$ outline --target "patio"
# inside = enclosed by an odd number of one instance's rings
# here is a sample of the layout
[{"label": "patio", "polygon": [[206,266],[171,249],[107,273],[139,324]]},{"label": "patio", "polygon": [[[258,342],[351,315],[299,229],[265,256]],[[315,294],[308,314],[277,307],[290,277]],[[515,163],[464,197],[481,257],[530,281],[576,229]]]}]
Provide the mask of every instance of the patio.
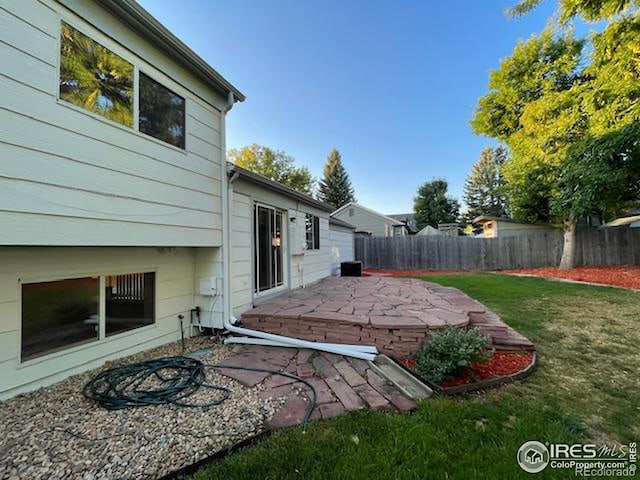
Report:
[{"label": "patio", "polygon": [[508,326],[494,313],[457,289],[409,278],[373,277],[329,277],[313,285],[266,300],[242,315],[241,319],[244,326],[262,331],[314,341],[340,343],[376,345],[380,352],[395,357],[401,357],[414,353],[425,340],[431,331],[441,329],[448,325],[458,328],[475,327],[490,338],[493,348],[509,350],[533,350],[534,346],[529,340]]}]

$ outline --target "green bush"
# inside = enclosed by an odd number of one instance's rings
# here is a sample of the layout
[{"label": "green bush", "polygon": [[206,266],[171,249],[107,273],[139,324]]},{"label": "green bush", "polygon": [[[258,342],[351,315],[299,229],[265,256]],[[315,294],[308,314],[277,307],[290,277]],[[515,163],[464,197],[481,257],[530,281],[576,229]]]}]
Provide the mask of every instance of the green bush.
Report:
[{"label": "green bush", "polygon": [[434,333],[431,337],[431,341],[422,349],[416,353],[416,371],[426,379],[438,383],[453,378],[460,372],[468,368],[471,363],[482,361],[487,359],[489,355],[486,350],[489,339],[483,335],[476,329],[463,330],[449,326],[439,332]]}]

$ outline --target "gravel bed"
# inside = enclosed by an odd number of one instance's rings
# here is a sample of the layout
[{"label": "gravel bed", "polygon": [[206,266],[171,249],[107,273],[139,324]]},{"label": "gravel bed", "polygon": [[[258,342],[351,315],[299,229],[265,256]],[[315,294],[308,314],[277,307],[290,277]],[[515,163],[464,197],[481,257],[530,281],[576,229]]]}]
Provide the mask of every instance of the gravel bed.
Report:
[{"label": "gravel bed", "polygon": [[[230,398],[219,406],[207,408],[183,408],[167,405],[109,411],[84,398],[82,389],[86,382],[101,371],[119,364],[136,362],[158,357],[182,354],[180,341],[113,362],[94,370],[71,377],[59,383],[0,403],[0,479],[148,479],[157,478],[188,465],[261,432],[281,402],[277,399],[261,400],[257,394],[263,387],[247,388],[236,381],[208,369],[207,382],[229,388]],[[200,359],[205,363],[217,363],[231,354],[231,348],[204,337],[187,339],[186,352],[212,346],[214,350]],[[214,400],[220,394],[201,388],[189,401],[204,402]]]}]

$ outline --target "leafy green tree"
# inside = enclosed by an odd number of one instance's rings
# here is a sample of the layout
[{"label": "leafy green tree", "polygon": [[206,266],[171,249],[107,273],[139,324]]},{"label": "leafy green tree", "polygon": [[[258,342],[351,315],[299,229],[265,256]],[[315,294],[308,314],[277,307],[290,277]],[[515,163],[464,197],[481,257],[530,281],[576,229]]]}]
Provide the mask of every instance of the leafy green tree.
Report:
[{"label": "leafy green tree", "polygon": [[470,221],[481,215],[485,215],[501,217],[507,215],[507,206],[504,191],[504,182],[501,169],[507,158],[507,150],[502,147],[493,148],[488,147],[483,149],[477,162],[473,165],[472,170],[465,182],[463,199],[467,206],[466,216]]},{"label": "leafy green tree", "polygon": [[[633,179],[637,165],[632,159],[636,152],[630,145],[630,135],[640,118],[640,24],[637,1],[617,0],[559,0],[560,31],[547,30],[542,34],[516,46],[513,54],[490,77],[490,92],[480,100],[472,125],[475,131],[503,141],[510,149],[512,156],[505,164],[503,170],[507,186],[506,190],[513,216],[531,221],[552,221],[564,226],[565,238],[561,267],[575,266],[575,237],[577,221],[586,214],[614,214],[637,189]],[[586,40],[574,38],[571,28],[563,27],[577,15],[588,21],[611,20],[601,32],[591,35],[589,49]],[[522,13],[534,7],[539,2],[523,0],[516,8],[516,13]],[[625,158],[624,176],[620,176],[618,169]],[[594,172],[608,177],[598,180]],[[608,188],[616,181],[617,188]]]},{"label": "leafy green tree", "polygon": [[324,167],[323,176],[319,183],[318,195],[319,199],[333,206],[337,209],[350,202],[355,201],[354,191],[348,174],[342,163],[341,156],[338,150],[334,148],[327,157],[327,161]]},{"label": "leafy green tree", "polygon": [[238,149],[233,149],[228,152],[228,158],[237,165],[306,194],[311,194],[315,183],[315,181],[307,167],[295,167],[294,163],[296,159],[282,151],[277,151],[267,147],[254,144]]},{"label": "leafy green tree", "polygon": [[575,219],[588,214],[596,214],[602,218],[611,218],[617,216],[640,200],[640,121],[636,121],[618,130],[592,137],[576,145],[571,153],[571,161],[565,162],[559,172],[558,193],[553,199],[551,208]]},{"label": "leafy green tree", "polygon": [[428,225],[437,228],[439,223],[453,223],[457,221],[459,213],[459,204],[457,200],[447,195],[448,183],[445,179],[434,179],[434,180],[426,182],[419,188],[414,199],[414,211],[417,229],[421,229]]},{"label": "leafy green tree", "polygon": [[[640,1],[636,0],[559,0],[558,19],[563,25],[578,16],[589,22],[596,22],[604,20],[609,20],[621,13],[627,12],[632,13],[637,10],[640,5]],[[512,15],[517,16],[527,14],[538,6],[543,0],[521,0],[517,5],[509,10]]]}]

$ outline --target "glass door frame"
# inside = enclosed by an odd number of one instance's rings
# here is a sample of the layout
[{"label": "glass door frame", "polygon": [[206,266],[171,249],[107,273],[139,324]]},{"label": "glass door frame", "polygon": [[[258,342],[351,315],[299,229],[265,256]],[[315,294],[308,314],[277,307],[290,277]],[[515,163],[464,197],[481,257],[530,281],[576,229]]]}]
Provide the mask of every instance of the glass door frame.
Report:
[{"label": "glass door frame", "polygon": [[[251,254],[252,268],[252,283],[251,285],[253,298],[257,298],[270,295],[288,289],[289,282],[288,261],[288,217],[287,210],[260,202],[254,201],[252,205],[251,213],[252,217],[252,250]],[[275,222],[275,213],[281,214],[280,250],[282,279],[281,280],[280,285],[276,285],[261,291],[259,289],[259,239],[258,214],[257,216],[258,208],[263,208],[268,210],[271,221]]]}]

